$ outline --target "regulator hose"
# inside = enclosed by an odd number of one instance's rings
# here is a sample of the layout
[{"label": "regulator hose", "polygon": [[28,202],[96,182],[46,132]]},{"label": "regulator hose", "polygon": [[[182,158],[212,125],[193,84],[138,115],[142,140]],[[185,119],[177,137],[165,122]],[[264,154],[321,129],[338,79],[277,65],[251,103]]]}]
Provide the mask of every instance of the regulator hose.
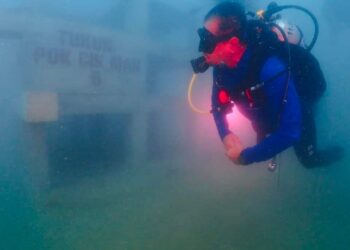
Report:
[{"label": "regulator hose", "polygon": [[188,102],[190,107],[193,112],[205,115],[208,115],[212,113],[209,111],[202,110],[198,108],[193,104],[192,97],[193,87],[195,83],[197,78],[197,74],[193,74],[189,84],[187,96]]}]

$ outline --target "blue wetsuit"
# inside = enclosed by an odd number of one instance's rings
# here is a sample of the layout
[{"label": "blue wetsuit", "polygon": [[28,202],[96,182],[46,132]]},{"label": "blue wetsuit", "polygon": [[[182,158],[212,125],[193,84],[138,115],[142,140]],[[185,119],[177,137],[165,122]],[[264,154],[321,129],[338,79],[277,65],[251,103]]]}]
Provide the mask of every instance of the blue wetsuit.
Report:
[{"label": "blue wetsuit", "polygon": [[[287,92],[287,101],[284,105],[282,101],[286,92],[287,72],[265,84],[259,91],[264,95],[253,108],[247,98],[234,99],[235,105],[243,115],[249,119],[261,139],[255,146],[244,149],[240,156],[246,164],[267,160],[291,146],[292,146],[299,140],[301,132],[301,109],[299,99],[294,84],[293,79],[290,80]],[[214,81],[212,95],[212,105],[214,118],[221,140],[230,132],[226,118],[227,113],[218,111],[218,107],[220,107],[218,96],[220,89],[224,89],[232,94],[237,86],[243,81],[247,73],[249,67],[250,55],[248,49],[235,69],[231,69],[221,66],[214,67],[213,77]],[[260,80],[265,81],[271,79],[279,73],[285,71],[286,66],[278,57],[270,57],[265,62],[260,72]]]}]

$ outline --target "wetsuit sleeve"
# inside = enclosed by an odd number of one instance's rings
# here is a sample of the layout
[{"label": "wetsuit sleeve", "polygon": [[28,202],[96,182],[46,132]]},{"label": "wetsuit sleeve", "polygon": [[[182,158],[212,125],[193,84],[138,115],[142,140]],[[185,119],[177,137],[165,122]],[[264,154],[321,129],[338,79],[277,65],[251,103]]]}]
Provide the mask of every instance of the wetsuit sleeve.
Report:
[{"label": "wetsuit sleeve", "polygon": [[[301,128],[301,113],[299,99],[295,87],[293,79],[290,80],[287,92],[287,101],[282,107],[282,102],[286,89],[286,83],[288,76],[287,72],[271,82],[266,84],[265,89],[267,110],[270,111],[269,115],[276,125],[277,129],[271,134],[255,146],[243,150],[240,157],[242,161],[246,164],[268,160],[289,147],[299,140]],[[270,58],[265,64],[261,73],[261,79],[265,80],[270,79],[279,72],[283,71],[286,67],[281,61],[276,58]]]},{"label": "wetsuit sleeve", "polygon": [[[212,102],[212,112],[215,123],[221,140],[223,140],[224,137],[231,132],[229,129],[229,127],[226,116],[226,113],[222,111],[221,112],[217,109],[220,108],[218,97],[219,89],[219,88],[215,83],[215,79],[213,83],[211,102]],[[214,74],[214,80],[215,78],[215,72]]]}]

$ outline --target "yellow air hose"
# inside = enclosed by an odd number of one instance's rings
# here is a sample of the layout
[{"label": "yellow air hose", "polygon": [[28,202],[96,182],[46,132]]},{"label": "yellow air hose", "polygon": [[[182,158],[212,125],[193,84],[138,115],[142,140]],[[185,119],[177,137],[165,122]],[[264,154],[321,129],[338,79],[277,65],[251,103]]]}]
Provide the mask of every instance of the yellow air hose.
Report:
[{"label": "yellow air hose", "polygon": [[201,114],[208,115],[212,113],[209,111],[202,110],[198,108],[193,104],[192,99],[192,94],[194,83],[196,82],[197,74],[193,74],[192,78],[189,84],[187,98],[188,96],[188,101],[189,105],[193,112]]}]

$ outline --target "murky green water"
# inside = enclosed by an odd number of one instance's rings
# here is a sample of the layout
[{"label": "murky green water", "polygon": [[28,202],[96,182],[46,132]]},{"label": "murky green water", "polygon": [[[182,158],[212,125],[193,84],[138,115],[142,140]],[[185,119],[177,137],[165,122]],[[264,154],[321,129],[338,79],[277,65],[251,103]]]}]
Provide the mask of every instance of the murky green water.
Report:
[{"label": "murky green water", "polygon": [[350,242],[348,235],[350,227],[348,184],[344,175],[349,173],[342,164],[331,169],[307,171],[298,166],[290,166],[283,161],[279,187],[277,183],[277,175],[267,172],[265,166],[241,169],[231,167],[226,163],[213,161],[205,165],[192,165],[176,163],[133,166],[113,174],[96,178],[87,178],[74,185],[42,191],[38,197],[31,196],[27,186],[10,184],[2,195],[2,200],[6,202],[5,210],[2,214],[2,243],[6,243],[4,249],[335,249],[347,249]]},{"label": "murky green water", "polygon": [[[188,61],[197,43],[195,33],[206,7],[192,3],[190,13],[197,13],[195,18],[189,20],[186,6],[171,7],[153,2],[151,8],[166,10],[183,22],[180,30],[173,33],[164,32],[179,24],[164,14],[152,16],[153,24],[159,23],[158,18],[165,18],[158,29],[150,29],[148,38],[161,42],[147,56],[134,48],[149,49],[153,44],[146,44],[139,29],[133,27],[141,21],[144,30],[144,9],[136,9],[136,18],[123,22],[132,7],[138,6],[135,1],[120,1],[117,5],[102,4],[92,1],[65,1],[65,5],[52,0],[49,5],[44,2],[8,1],[4,13],[6,17],[0,29],[0,250],[62,249],[73,250],[104,249],[161,250],[181,249],[190,250],[303,249],[307,250],[350,249],[350,172],[348,151],[342,161],[328,168],[307,170],[299,164],[292,150],[283,153],[278,162],[279,171],[272,173],[267,170],[267,163],[238,168],[226,159],[211,118],[189,114],[186,102],[186,81],[190,78]],[[134,78],[123,75],[120,81],[129,83],[117,89],[118,98],[107,99],[110,91],[103,89],[105,83],[98,81],[86,88],[92,92],[86,96],[86,89],[68,89],[76,83],[86,83],[91,75],[99,80],[111,77],[113,84],[118,81],[120,74],[110,77],[110,71],[81,70],[72,58],[72,68],[60,65],[56,68],[46,62],[35,68],[28,52],[35,43],[40,47],[61,46],[56,30],[67,29],[69,34],[79,35],[83,24],[89,38],[104,38],[105,32],[118,42],[121,32],[129,32],[138,39],[125,40],[127,52],[153,59],[148,61],[149,74],[139,77],[146,82],[134,82]],[[335,35],[324,16],[321,20],[322,31],[316,52],[330,84],[317,114],[319,145],[338,144],[348,147],[349,96],[348,71],[349,52],[347,43],[349,34],[344,22]],[[52,81],[74,98],[61,101],[59,122],[34,124],[24,122],[16,107],[30,84],[39,90],[46,90]],[[196,97],[203,93],[207,97],[210,90],[209,80],[205,79],[197,87]],[[6,21],[11,20],[11,14],[18,15],[26,27],[21,27]],[[66,89],[61,87],[63,76],[73,76]],[[310,1],[304,1],[309,7],[315,6],[316,15],[322,16],[323,11]],[[75,56],[87,48],[69,47]],[[242,127],[236,133],[250,133],[245,125],[237,124]],[[35,19],[40,12],[46,22]],[[118,51],[124,50],[125,44],[118,44]],[[133,92],[123,87],[133,85]],[[102,93],[101,100],[93,97]],[[138,159],[135,151],[144,156]],[[253,6],[255,1],[245,1]],[[113,113],[116,117],[104,116]],[[131,124],[142,124],[135,128]],[[30,16],[23,19],[23,13]],[[132,150],[130,144],[137,145]]]}]

